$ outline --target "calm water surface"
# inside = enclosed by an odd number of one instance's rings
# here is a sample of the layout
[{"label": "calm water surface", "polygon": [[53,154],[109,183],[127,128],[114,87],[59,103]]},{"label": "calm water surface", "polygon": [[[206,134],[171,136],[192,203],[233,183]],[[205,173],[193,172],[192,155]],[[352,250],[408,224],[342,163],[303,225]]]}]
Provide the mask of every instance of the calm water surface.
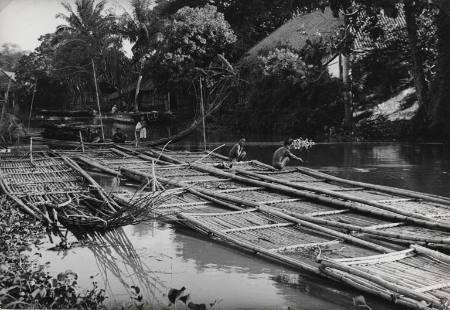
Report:
[{"label": "calm water surface", "polygon": [[[168,303],[165,294],[169,288],[186,287],[194,302],[203,303],[221,299],[214,309],[320,309],[352,309],[351,298],[359,293],[332,283],[302,275],[299,288],[280,283],[273,278],[281,274],[296,277],[298,272],[205,238],[201,235],[171,223],[153,222],[126,227],[101,238],[106,244],[73,249],[65,252],[44,251],[44,259],[52,262],[49,272],[55,273],[69,268],[80,275],[79,283],[84,287],[90,287],[93,280],[98,281],[100,287],[106,287],[110,305],[130,301],[127,286],[138,285],[143,291],[146,302],[158,308]],[[305,160],[305,165],[342,177],[450,196],[450,177],[449,148],[442,145],[420,145],[389,143],[374,144],[318,144],[308,151],[301,154]],[[255,143],[247,146],[248,156],[269,163],[276,143]],[[366,298],[372,309],[399,309],[375,299]],[[95,174],[96,179],[106,187],[112,186],[113,179]],[[183,148],[195,149],[199,145],[192,144]],[[218,151],[226,154],[228,145]],[[209,149],[221,144],[210,144]]]}]

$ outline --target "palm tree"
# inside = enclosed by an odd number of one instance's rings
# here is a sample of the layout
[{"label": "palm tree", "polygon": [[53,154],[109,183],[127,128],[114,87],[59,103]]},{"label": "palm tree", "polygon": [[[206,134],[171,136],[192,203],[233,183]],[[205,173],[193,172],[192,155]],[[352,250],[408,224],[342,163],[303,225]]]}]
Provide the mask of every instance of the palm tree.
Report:
[{"label": "palm tree", "polygon": [[150,53],[155,47],[157,43],[161,27],[161,21],[152,9],[155,4],[153,0],[131,0],[132,13],[125,13],[122,17],[122,25],[121,30],[124,35],[129,39],[132,44],[133,59],[137,66],[139,75],[137,82],[134,103],[134,110],[137,111],[139,110],[138,98],[140,86],[143,76],[143,68],[146,54]]},{"label": "palm tree", "polygon": [[66,9],[67,13],[61,13],[57,14],[57,18],[63,19],[66,23],[58,27],[56,33],[60,39],[55,50],[54,60],[57,71],[60,76],[65,79],[82,103],[86,100],[84,90],[92,87],[91,83],[87,83],[91,74],[91,64],[95,60],[99,73],[98,78],[110,84],[115,84],[108,73],[116,71],[116,68],[109,68],[107,58],[111,54],[111,50],[119,50],[121,47],[121,38],[113,32],[116,30],[115,16],[111,14],[105,14],[105,10],[106,0],[101,0],[97,2],[94,0],[76,0],[74,8],[67,2],[61,2],[62,6]]}]

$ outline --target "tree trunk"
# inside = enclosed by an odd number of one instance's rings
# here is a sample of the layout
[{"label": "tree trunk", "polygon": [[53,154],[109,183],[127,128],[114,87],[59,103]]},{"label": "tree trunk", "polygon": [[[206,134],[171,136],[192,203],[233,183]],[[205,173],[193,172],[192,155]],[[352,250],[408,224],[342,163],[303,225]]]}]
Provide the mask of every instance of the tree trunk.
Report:
[{"label": "tree trunk", "polygon": [[139,111],[139,104],[138,100],[140,88],[141,82],[143,77],[142,74],[140,74],[137,82],[135,95],[134,102],[134,111],[137,112]]},{"label": "tree trunk", "polygon": [[351,130],[353,125],[353,116],[352,101],[352,97],[349,73],[350,72],[349,55],[343,53],[342,58],[342,77],[345,88],[344,93],[344,117],[343,124],[345,129]]},{"label": "tree trunk", "polygon": [[442,137],[450,135],[450,123],[448,120],[450,116],[450,37],[450,16],[442,10],[440,10],[437,20],[438,54],[437,59],[437,72],[433,87],[434,101],[433,99],[432,128],[435,133]]},{"label": "tree trunk", "polygon": [[427,96],[428,88],[426,83],[425,76],[423,68],[423,60],[420,51],[418,47],[418,37],[416,17],[415,13],[416,9],[415,5],[412,0],[404,1],[404,7],[408,36],[408,41],[410,50],[410,54],[412,63],[414,80],[414,84],[416,89],[416,95],[419,102],[420,110],[422,120],[426,122],[429,117],[429,110]]}]

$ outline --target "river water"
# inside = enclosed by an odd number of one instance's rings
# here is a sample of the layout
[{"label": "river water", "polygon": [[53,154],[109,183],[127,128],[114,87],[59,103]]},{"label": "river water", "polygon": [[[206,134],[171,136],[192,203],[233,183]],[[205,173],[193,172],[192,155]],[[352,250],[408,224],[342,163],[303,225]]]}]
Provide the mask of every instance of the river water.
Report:
[{"label": "river water", "polygon": [[[290,269],[206,238],[179,225],[161,222],[151,222],[122,228],[101,238],[106,244],[102,246],[97,244],[86,247],[72,249],[64,252],[44,251],[43,260],[51,262],[48,272],[55,273],[69,269],[79,274],[79,284],[83,287],[92,287],[91,281],[97,281],[99,286],[105,288],[110,299],[105,303],[109,306],[131,302],[127,286],[138,285],[143,292],[145,302],[158,308],[169,303],[165,295],[169,289],[185,286],[194,303],[218,302],[213,309],[332,309],[358,309],[352,306],[352,297],[360,294],[349,288],[302,274]],[[406,188],[450,197],[450,149],[443,145],[433,144],[371,143],[367,144],[317,144],[309,150],[300,154],[305,160],[305,166],[316,168],[331,174],[356,180]],[[271,155],[279,143],[261,143],[246,145],[248,157],[270,163]],[[374,309],[398,309],[397,307],[366,296],[367,303]],[[276,279],[281,276],[299,279],[299,285],[285,285]],[[113,179],[97,174],[92,175],[107,188],[113,185]],[[179,146],[186,149],[195,149],[201,146],[197,142]],[[227,145],[217,150],[225,154],[230,147]],[[213,143],[207,146],[211,149],[222,144]],[[184,305],[178,304],[178,309],[184,309]]]}]

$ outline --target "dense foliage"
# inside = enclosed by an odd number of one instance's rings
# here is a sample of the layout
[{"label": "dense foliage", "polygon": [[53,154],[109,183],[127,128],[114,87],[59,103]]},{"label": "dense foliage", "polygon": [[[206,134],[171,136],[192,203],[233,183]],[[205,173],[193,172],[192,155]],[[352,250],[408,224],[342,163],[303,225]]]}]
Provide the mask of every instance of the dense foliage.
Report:
[{"label": "dense foliage", "polygon": [[55,277],[49,274],[47,270],[49,263],[40,263],[40,245],[45,234],[45,228],[33,218],[18,211],[5,196],[0,196],[0,210],[4,216],[0,221],[0,307],[6,309],[62,309],[66,308],[89,309],[96,309],[103,308],[103,303],[106,298],[105,290],[99,288],[94,281],[91,289],[81,289],[77,283],[78,275],[70,270],[62,271]]},{"label": "dense foliage", "polygon": [[19,46],[15,44],[6,43],[0,46],[0,68],[6,71],[14,71],[16,65],[20,58],[21,57],[25,54],[25,52],[21,50]]},{"label": "dense foliage", "polygon": [[309,49],[298,51],[287,48],[278,48],[259,57],[255,63],[248,64],[244,71],[248,71],[247,76],[250,81],[247,91],[248,100],[240,107],[239,124],[246,131],[258,130],[268,133],[281,133],[314,136],[323,131],[325,126],[340,126],[343,112],[341,99],[342,85],[340,81],[329,76],[325,67],[312,65],[314,58],[308,57]]},{"label": "dense foliage", "polygon": [[[155,4],[150,0],[131,0],[132,12],[116,17],[105,9],[106,0],[77,0],[74,7],[64,3],[65,12],[57,15],[65,23],[54,32],[41,36],[41,46],[18,62],[16,73],[29,97],[24,101],[29,102],[33,85],[37,85],[37,105],[41,107],[60,106],[62,102],[74,107],[86,108],[95,104],[94,68],[99,82],[100,98],[116,91],[122,96],[122,91],[134,81],[138,91],[142,81],[152,79],[159,92],[170,92],[190,102],[198,101],[198,80],[222,53],[241,73],[242,91],[228,111],[238,120],[253,113],[252,122],[233,122],[241,130],[262,129],[311,133],[323,131],[323,127],[340,126],[343,115],[339,110],[349,106],[353,111],[361,110],[388,98],[404,87],[415,86],[420,109],[414,123],[422,131],[428,131],[434,135],[444,135],[450,131],[445,120],[450,114],[450,108],[448,104],[450,75],[450,38],[447,34],[450,27],[449,6],[443,1],[401,1],[377,0],[365,1],[323,0],[265,1],[205,0],[161,0]],[[247,50],[292,17],[323,8],[330,6],[335,16],[345,16],[346,27],[342,29],[337,41],[310,42],[301,50],[288,49],[281,46],[260,56],[256,63],[246,64],[241,60]],[[339,52],[353,57],[352,74],[344,89],[339,82],[328,77],[323,63],[328,56]],[[361,53],[355,53],[354,43],[362,38],[375,44]],[[121,46],[125,38],[132,43],[133,58],[127,58]],[[135,97],[123,97],[130,107],[139,110],[137,91]],[[386,18],[396,18],[403,15],[395,27],[385,22]],[[269,127],[264,118],[275,121]],[[0,61],[5,58],[2,52]]]},{"label": "dense foliage", "polygon": [[155,81],[157,81],[160,87],[172,88],[177,84],[185,85],[191,83],[192,79],[197,75],[196,68],[203,68],[208,67],[211,62],[216,59],[218,54],[227,54],[236,40],[236,37],[224,17],[222,13],[217,12],[216,7],[209,5],[199,8],[195,8],[185,7],[178,10],[167,23],[162,32],[162,38],[158,44],[154,52],[149,59],[147,70],[151,72]]}]

